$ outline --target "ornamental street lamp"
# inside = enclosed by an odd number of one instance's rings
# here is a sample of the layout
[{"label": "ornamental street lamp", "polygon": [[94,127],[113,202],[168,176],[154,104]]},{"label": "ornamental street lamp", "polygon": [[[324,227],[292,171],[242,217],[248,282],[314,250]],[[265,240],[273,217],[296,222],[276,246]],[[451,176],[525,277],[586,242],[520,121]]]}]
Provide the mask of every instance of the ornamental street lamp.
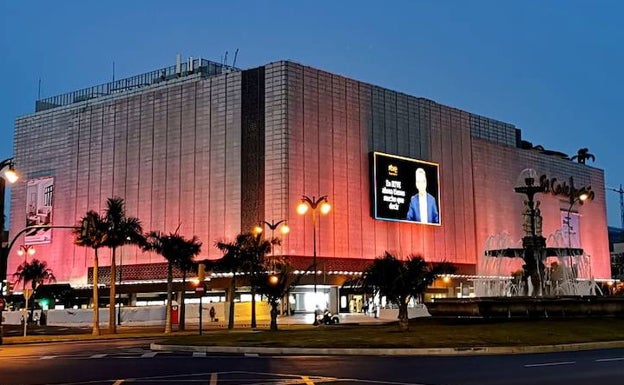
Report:
[{"label": "ornamental street lamp", "polygon": [[9,158],[0,162],[0,171],[6,168],[8,169],[4,173],[4,178],[0,177],[0,346],[3,342],[2,337],[3,333],[2,326],[2,312],[4,308],[5,301],[1,294],[4,292],[4,286],[7,279],[7,269],[9,248],[5,246],[4,231],[5,187],[6,181],[12,184],[18,180],[18,176],[15,171],[13,158]]},{"label": "ornamental street lamp", "polygon": [[26,263],[27,256],[33,256],[36,252],[36,248],[32,245],[20,245],[18,250],[17,253],[19,256],[24,256],[24,260]]},{"label": "ornamental street lamp", "polygon": [[0,287],[0,294],[7,276],[7,270],[8,250],[4,244],[4,226],[5,190],[6,181],[12,184],[16,182],[19,178],[15,171],[15,164],[12,157],[0,162],[0,171],[6,168],[4,174],[4,178],[0,177],[0,252]]},{"label": "ornamental street lamp", "polygon": [[[314,278],[314,285],[315,301],[317,301],[316,295],[317,291],[317,264],[316,257],[317,259],[316,242],[316,212],[318,208],[323,215],[328,214],[331,209],[331,206],[328,202],[326,194],[317,199],[315,196],[310,197],[303,195],[300,203],[297,207],[298,214],[303,215],[307,214],[308,209],[312,209],[313,240],[313,256]],[[315,316],[315,318],[315,324],[317,321]]]},{"label": "ornamental street lamp", "polygon": [[568,245],[567,244],[570,263],[570,268],[572,273],[573,265],[573,261],[572,256],[574,253],[572,250],[571,233],[572,229],[571,216],[571,211],[574,205],[578,202],[580,206],[589,198],[589,194],[583,189],[579,191],[573,189],[570,191],[569,202],[569,206],[567,210],[566,225]]},{"label": "ornamental street lamp", "polygon": [[[280,226],[280,232],[283,236],[287,234],[291,231],[285,220],[280,220],[276,222],[273,220],[270,222],[264,220],[259,223],[260,224],[255,226],[253,232],[257,235],[263,233],[263,225],[267,225],[271,231],[271,241],[275,239],[274,234],[275,230]],[[272,243],[271,248],[271,256],[272,270],[276,270],[274,268],[275,260],[274,256],[275,256],[274,246]]]},{"label": "ornamental street lamp", "polygon": [[286,220],[280,220],[276,222],[273,220],[270,222],[263,220],[262,222],[261,220],[259,225],[255,226],[254,231],[255,234],[259,234],[263,232],[263,228],[262,225],[267,225],[272,232],[272,239],[274,236],[274,231],[282,224],[283,224],[281,228],[280,227],[280,232],[284,235],[288,234],[290,231],[290,229],[286,223],[285,224]]}]

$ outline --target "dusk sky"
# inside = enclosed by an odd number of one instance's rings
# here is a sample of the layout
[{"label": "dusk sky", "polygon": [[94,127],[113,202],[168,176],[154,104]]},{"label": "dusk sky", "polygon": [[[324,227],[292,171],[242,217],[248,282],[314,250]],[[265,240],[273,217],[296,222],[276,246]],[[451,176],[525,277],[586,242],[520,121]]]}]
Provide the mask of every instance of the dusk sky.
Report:
[{"label": "dusk sky", "polygon": [[[244,69],[286,59],[510,123],[521,129],[523,140],[574,156],[579,148],[587,147],[597,160],[587,164],[605,170],[606,186],[618,188],[624,183],[623,156],[624,52],[623,1],[533,0],[514,1],[486,0],[340,1],[156,1],[0,1],[0,160],[12,156],[15,118],[32,113],[39,93],[44,98],[108,82],[119,79],[173,65],[177,54],[221,62],[227,53],[227,64],[233,65],[234,53],[238,50],[235,66]],[[619,193],[607,190],[608,225],[620,227]]]}]

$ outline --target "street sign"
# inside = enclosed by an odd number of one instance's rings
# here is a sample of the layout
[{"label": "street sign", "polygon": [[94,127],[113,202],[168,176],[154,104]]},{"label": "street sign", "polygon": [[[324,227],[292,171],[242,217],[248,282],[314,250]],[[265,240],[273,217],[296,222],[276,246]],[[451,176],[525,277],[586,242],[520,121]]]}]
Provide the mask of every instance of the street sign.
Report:
[{"label": "street sign", "polygon": [[201,297],[204,295],[205,291],[205,287],[201,284],[195,288],[195,290],[196,296]]}]

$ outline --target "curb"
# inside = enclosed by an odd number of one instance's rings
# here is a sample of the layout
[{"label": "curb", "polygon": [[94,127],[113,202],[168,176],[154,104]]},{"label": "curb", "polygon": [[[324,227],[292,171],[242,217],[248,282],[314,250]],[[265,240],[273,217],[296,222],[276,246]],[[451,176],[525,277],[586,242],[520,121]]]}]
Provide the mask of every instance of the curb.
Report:
[{"label": "curb", "polygon": [[272,355],[316,355],[339,356],[458,356],[540,353],[588,350],[615,348],[624,348],[624,341],[607,341],[605,342],[577,343],[573,344],[526,346],[488,347],[428,348],[307,348],[246,347],[170,345],[151,343],[150,350],[157,351],[197,352],[215,354]]}]

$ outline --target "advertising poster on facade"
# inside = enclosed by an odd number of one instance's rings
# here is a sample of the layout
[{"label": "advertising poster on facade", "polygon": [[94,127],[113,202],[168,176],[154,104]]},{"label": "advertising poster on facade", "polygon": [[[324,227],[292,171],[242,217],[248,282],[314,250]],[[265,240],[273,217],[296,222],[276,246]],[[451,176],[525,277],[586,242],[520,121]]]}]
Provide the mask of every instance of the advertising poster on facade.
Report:
[{"label": "advertising poster on facade", "polygon": [[409,222],[433,225],[441,225],[439,178],[439,168],[438,164],[410,158],[376,152],[372,154],[372,163],[373,215],[375,219],[384,220]]},{"label": "advertising poster on facade", "polygon": [[580,219],[580,215],[577,213],[569,213],[566,211],[561,211],[562,234],[565,244],[563,247],[577,248],[581,248],[580,243],[579,229]]},{"label": "advertising poster on facade", "polygon": [[[31,180],[27,182],[26,213],[26,226],[45,225],[52,225],[53,199],[54,182],[52,177]],[[52,229],[34,229],[26,233],[25,238],[25,244],[34,244],[51,243]]]}]

